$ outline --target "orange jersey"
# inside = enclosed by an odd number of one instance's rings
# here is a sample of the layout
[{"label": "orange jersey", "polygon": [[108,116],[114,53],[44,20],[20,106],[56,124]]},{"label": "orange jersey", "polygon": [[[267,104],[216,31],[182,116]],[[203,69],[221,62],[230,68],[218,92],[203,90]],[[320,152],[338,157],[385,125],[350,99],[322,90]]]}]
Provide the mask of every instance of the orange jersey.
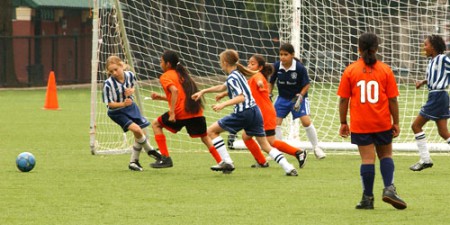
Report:
[{"label": "orange jersey", "polygon": [[341,79],[337,94],[343,98],[350,98],[350,131],[357,133],[372,133],[386,131],[392,128],[391,116],[388,98],[398,97],[399,93],[394,75],[390,67],[385,63],[378,61],[371,67],[366,66],[362,58],[347,67],[344,72]]},{"label": "orange jersey", "polygon": [[170,109],[171,104],[171,100],[172,94],[169,89],[172,85],[176,87],[178,90],[178,96],[175,108],[175,118],[178,119],[187,119],[202,116],[203,114],[203,109],[202,109],[196,114],[190,114],[186,112],[184,108],[185,106],[186,95],[182,86],[180,82],[178,74],[175,70],[171,69],[172,70],[168,70],[164,73],[162,75],[159,79],[162,86],[165,92],[168,101],[169,107]]},{"label": "orange jersey", "polygon": [[[248,81],[251,91],[256,103],[260,109],[263,117],[264,125],[264,130],[274,130],[276,127],[276,112],[274,107],[270,99],[269,94],[268,83],[264,76],[260,72],[251,77]],[[256,84],[260,81],[264,82],[263,83],[263,87],[261,88]]]}]

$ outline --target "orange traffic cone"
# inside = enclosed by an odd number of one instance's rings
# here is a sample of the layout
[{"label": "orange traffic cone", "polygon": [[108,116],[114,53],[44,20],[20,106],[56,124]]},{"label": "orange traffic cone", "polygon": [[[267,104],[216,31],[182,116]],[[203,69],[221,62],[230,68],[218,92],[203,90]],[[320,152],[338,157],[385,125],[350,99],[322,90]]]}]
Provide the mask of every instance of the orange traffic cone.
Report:
[{"label": "orange traffic cone", "polygon": [[57,90],[55,78],[55,75],[53,71],[50,71],[47,88],[46,95],[45,103],[44,105],[44,109],[51,110],[57,110],[59,109],[57,97]]}]

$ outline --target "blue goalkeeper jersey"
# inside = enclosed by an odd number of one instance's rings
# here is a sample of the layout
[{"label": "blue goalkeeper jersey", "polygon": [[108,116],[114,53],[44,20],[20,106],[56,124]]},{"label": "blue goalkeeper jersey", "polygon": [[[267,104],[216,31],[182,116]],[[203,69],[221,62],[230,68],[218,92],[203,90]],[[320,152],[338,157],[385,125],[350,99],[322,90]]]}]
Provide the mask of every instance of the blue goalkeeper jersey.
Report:
[{"label": "blue goalkeeper jersey", "polygon": [[[279,96],[288,99],[293,99],[302,89],[304,87],[310,83],[306,68],[297,60],[294,59],[290,68],[285,68],[280,61],[274,63],[274,72],[269,81],[272,85],[276,82]],[[304,97],[308,96],[307,92]]]}]

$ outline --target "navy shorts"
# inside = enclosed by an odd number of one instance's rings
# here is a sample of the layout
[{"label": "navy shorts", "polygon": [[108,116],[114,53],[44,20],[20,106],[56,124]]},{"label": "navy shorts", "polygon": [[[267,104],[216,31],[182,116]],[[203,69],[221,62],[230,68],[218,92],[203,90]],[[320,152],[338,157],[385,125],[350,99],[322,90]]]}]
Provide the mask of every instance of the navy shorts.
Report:
[{"label": "navy shorts", "polygon": [[442,91],[433,91],[429,92],[427,102],[422,107],[419,113],[422,116],[430,120],[436,121],[440,119],[446,119],[450,118],[449,105],[449,96],[446,90]]},{"label": "navy shorts", "polygon": [[363,146],[373,144],[377,146],[382,145],[387,145],[391,143],[392,143],[393,136],[393,132],[392,130],[388,130],[388,131],[379,132],[375,133],[369,133],[365,134],[357,133],[351,133],[351,143],[359,146]]},{"label": "navy shorts", "polygon": [[286,118],[286,116],[290,113],[292,113],[292,118],[295,119],[305,116],[310,114],[310,107],[308,97],[304,98],[301,104],[300,110],[296,111],[293,109],[295,104],[296,98],[292,99],[288,99],[278,96],[274,106],[276,110],[276,114],[278,118]]},{"label": "navy shorts", "polygon": [[244,110],[243,112],[233,113],[224,117],[218,121],[219,126],[223,129],[227,131],[232,134],[236,134],[238,132],[243,129],[247,135],[251,136],[264,137],[265,135],[262,116],[259,108],[257,106]]},{"label": "navy shorts", "polygon": [[177,133],[178,132],[184,127],[186,127],[186,129],[189,135],[194,138],[197,137],[202,137],[207,136],[207,127],[206,120],[204,116],[191,118],[187,119],[177,120],[174,122],[169,121],[169,114],[170,113],[166,112],[157,119],[160,124],[166,129],[173,133]]},{"label": "navy shorts", "polygon": [[150,125],[149,121],[144,117],[141,114],[139,109],[137,105],[133,102],[132,105],[126,107],[114,109],[109,109],[108,111],[108,115],[113,121],[119,125],[120,125],[124,132],[128,132],[128,127],[133,123],[135,123],[142,128],[144,128]]}]

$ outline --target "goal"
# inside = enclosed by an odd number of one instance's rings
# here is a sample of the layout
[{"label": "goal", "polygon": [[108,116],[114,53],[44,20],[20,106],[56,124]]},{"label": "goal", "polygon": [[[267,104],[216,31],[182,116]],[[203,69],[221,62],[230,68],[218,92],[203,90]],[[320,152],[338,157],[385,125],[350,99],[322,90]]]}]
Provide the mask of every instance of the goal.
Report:
[{"label": "goal", "polygon": [[[170,49],[179,53],[181,63],[185,66],[201,88],[223,83],[226,76],[220,69],[217,55],[226,48],[237,49],[243,64],[254,53],[262,54],[269,63],[278,60],[278,49],[281,43],[290,42],[295,46],[297,55],[307,68],[311,81],[309,96],[311,104],[311,117],[318,132],[320,146],[329,150],[354,149],[347,139],[342,139],[338,134],[339,125],[337,88],[341,74],[347,65],[358,58],[356,41],[361,33],[369,31],[377,34],[381,40],[379,58],[391,66],[395,73],[400,91],[401,135],[395,139],[394,149],[399,150],[416,150],[410,125],[428,96],[425,89],[416,90],[413,83],[418,79],[424,79],[427,61],[422,51],[422,43],[427,34],[440,34],[450,43],[449,5],[447,0],[363,0],[319,0],[315,1],[295,0],[236,0],[232,1],[224,0],[207,1],[203,0],[169,0],[165,1],[145,0],[93,0],[92,81],[91,100],[90,143],[92,154],[119,153],[129,151],[132,145],[132,134],[123,133],[121,129],[108,118],[106,107],[101,98],[103,83],[107,76],[105,72],[105,59],[111,55],[119,55],[138,76],[137,101],[144,116],[151,121],[168,110],[167,103],[148,99],[152,92],[163,93],[157,78],[162,72],[158,64],[163,50]],[[190,139],[184,130],[174,135],[166,131],[169,151],[199,151],[206,150],[199,139]],[[296,121],[285,120],[286,138],[302,148],[310,147],[303,129]],[[432,151],[448,151],[448,146],[439,136],[433,123],[429,123],[424,127]],[[231,112],[232,106],[217,113],[209,107],[215,102],[213,94],[207,94],[205,113],[208,125]],[[154,146],[153,133],[149,127],[146,132]]]}]

